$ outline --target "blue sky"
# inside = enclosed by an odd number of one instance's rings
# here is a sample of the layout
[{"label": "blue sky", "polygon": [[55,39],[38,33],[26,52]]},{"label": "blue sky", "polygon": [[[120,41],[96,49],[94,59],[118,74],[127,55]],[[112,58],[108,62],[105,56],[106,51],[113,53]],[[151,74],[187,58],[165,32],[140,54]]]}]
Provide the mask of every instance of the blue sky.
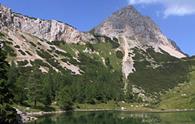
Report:
[{"label": "blue sky", "polygon": [[190,55],[195,55],[195,0],[0,0],[0,4],[1,3],[11,8],[15,11],[21,13],[31,16],[46,19],[54,19],[59,20],[74,26],[81,31],[87,31],[99,24],[109,16],[115,11],[121,8],[130,4],[134,5],[138,10],[140,12],[144,15],[150,16],[161,29],[163,33],[171,39],[177,42],[180,48],[185,52]]}]

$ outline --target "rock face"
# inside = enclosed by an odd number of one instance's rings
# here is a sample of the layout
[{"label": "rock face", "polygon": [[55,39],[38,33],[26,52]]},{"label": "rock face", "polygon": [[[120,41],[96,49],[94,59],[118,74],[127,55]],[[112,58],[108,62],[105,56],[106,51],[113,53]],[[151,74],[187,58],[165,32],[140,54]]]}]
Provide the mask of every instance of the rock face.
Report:
[{"label": "rock face", "polygon": [[162,34],[160,30],[152,20],[148,17],[143,16],[138,12],[135,10],[133,6],[129,5],[129,6],[122,9],[116,12],[110,17],[105,21],[94,29],[94,33],[104,35],[111,37],[122,37],[127,39],[130,46],[130,47],[137,46],[143,47],[144,46],[151,46],[157,50],[155,51],[159,51],[159,49],[161,49],[167,52],[171,55],[176,57],[179,58],[185,57],[186,56],[182,53],[181,53],[179,49],[168,40],[167,37]]},{"label": "rock face", "polygon": [[26,16],[16,13],[12,12],[12,10],[2,5],[0,5],[0,27],[2,28],[7,27],[14,30],[20,30],[23,32],[28,33],[37,37],[41,39],[46,39],[44,40],[52,41],[57,40],[62,41],[62,40],[68,43],[76,43],[82,41],[90,41],[94,38],[92,34],[80,32],[78,30],[71,26],[55,20],[43,20]]},{"label": "rock face", "polygon": [[121,46],[121,47],[124,52],[123,65],[122,69],[125,76],[127,78],[130,73],[134,73],[132,72],[135,71],[134,64],[134,60],[131,58],[135,55],[133,55],[131,49],[135,47],[145,50],[150,47],[155,48],[153,49],[157,52],[162,52],[162,50],[177,58],[179,58],[186,57],[174,43],[169,41],[166,36],[163,35],[160,30],[152,20],[148,17],[142,16],[139,12],[135,10],[133,6],[129,5],[129,6],[122,9],[116,12],[110,17],[101,24],[92,30],[95,34],[104,35],[105,35],[112,38],[115,37],[119,39]]}]

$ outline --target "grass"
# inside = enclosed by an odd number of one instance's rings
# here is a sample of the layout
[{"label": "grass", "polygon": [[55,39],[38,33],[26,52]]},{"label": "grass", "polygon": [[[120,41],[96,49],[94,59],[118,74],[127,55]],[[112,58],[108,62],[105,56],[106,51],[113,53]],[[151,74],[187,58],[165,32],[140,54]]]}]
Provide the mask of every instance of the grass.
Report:
[{"label": "grass", "polygon": [[[121,110],[122,106],[124,109],[124,110],[129,111],[149,111],[153,109],[148,107],[147,106],[146,104],[134,103],[130,103],[118,102],[110,101],[106,103],[90,104],[83,104],[75,103],[74,107],[76,111],[77,110],[85,111],[96,110]],[[32,107],[24,106],[15,104],[12,106],[18,109],[23,112],[38,112],[43,111],[47,112],[54,111],[59,111],[61,110],[58,105],[53,104],[49,107],[46,107],[41,104],[38,104],[37,107]]]},{"label": "grass", "polygon": [[[184,84],[178,86],[172,90],[171,90],[164,95],[161,96],[161,101],[159,105],[159,108],[164,109],[195,109],[195,64],[193,65],[192,66],[192,71],[190,73],[190,80]],[[195,63],[195,60],[194,61]]]},{"label": "grass", "polygon": [[[103,43],[104,42],[100,42],[96,44],[89,44],[85,45],[77,44],[70,44],[62,43],[58,45],[60,48],[64,50],[73,57],[76,57],[76,51],[78,51],[81,55],[81,53],[84,54],[89,57],[95,59],[99,61],[102,61],[102,57],[104,59],[109,59],[110,63],[113,68],[113,69],[117,70],[121,70],[121,61],[122,59],[117,57],[115,49],[114,49],[112,44],[111,42],[107,42]],[[91,49],[92,53],[86,53],[82,52],[87,48],[87,49]]]},{"label": "grass", "polygon": [[144,111],[151,110],[151,108],[147,107],[147,104],[134,103],[130,103],[118,102],[110,101],[106,103],[93,104],[95,105],[91,104],[76,104],[76,107],[78,107],[78,110],[92,110],[96,109],[99,110],[97,109],[104,110],[121,110],[121,108],[124,108],[124,110],[129,111]]},{"label": "grass", "polygon": [[[149,93],[159,92],[163,92],[173,88],[179,84],[185,82],[187,79],[188,81],[189,66],[188,62],[184,61],[185,60],[180,60],[170,56],[171,55],[157,53],[150,49],[147,52],[137,49],[134,50],[135,55],[136,56],[132,58],[136,61],[134,65],[136,69],[135,73],[130,74],[128,78],[131,84],[141,87],[144,90]],[[151,62],[152,59],[154,62]],[[145,58],[149,58],[149,60],[147,59]],[[150,64],[154,63],[154,65]]]},{"label": "grass", "polygon": [[52,106],[47,106],[47,107],[39,103],[36,107],[32,107],[29,105],[25,106],[16,104],[13,105],[13,107],[18,109],[23,112],[36,112],[45,111],[43,112],[57,111],[62,110],[59,108],[60,107],[54,104],[50,105]]}]

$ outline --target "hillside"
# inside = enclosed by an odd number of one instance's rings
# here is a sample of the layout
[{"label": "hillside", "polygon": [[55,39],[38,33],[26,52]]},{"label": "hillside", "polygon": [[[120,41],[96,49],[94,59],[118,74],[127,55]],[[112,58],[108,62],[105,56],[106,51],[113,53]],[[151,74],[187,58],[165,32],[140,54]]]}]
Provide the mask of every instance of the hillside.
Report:
[{"label": "hillside", "polygon": [[160,108],[165,109],[194,109],[195,107],[195,101],[194,103],[195,97],[195,65],[195,60],[194,58],[190,58],[192,59],[187,60],[192,66],[189,76],[189,77],[188,81],[176,87],[172,90],[168,91],[165,95],[163,94],[162,93],[161,99]]},{"label": "hillside", "polygon": [[131,6],[126,7],[116,12],[101,24],[89,32],[85,33],[79,31],[75,28],[67,24],[53,20],[45,20],[26,16],[14,12],[10,9],[0,4],[0,41],[2,48],[7,54],[7,61],[10,65],[10,70],[8,73],[8,83],[12,85],[15,96],[14,103],[37,108],[37,105],[43,105],[47,107],[51,105],[59,106],[63,109],[71,109],[74,103],[84,104],[85,103],[91,104],[106,103],[110,101],[119,102],[124,101],[128,103],[148,103],[152,105],[160,102],[160,95],[168,91],[189,80],[189,73],[191,70],[191,64],[185,59],[186,55],[182,52],[176,44],[167,38],[150,18],[143,16]]}]

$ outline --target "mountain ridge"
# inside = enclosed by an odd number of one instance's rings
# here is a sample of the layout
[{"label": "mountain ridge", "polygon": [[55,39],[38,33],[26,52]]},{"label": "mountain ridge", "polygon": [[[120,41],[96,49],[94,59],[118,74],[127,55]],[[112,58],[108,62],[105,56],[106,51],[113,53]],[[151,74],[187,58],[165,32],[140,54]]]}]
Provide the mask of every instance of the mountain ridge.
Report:
[{"label": "mountain ridge", "polygon": [[[114,38],[118,39],[118,42],[120,46],[118,49],[123,52],[124,55],[122,61],[122,71],[126,79],[127,79],[130,73],[134,73],[136,71],[135,64],[133,57],[135,56],[132,49],[134,48],[138,48],[145,51],[149,48],[152,47],[156,52],[164,54],[165,52],[174,57],[179,58],[187,57],[179,48],[176,44],[171,41],[164,35],[162,33],[155,23],[148,17],[141,15],[134,7],[130,5],[119,10],[115,12],[102,23],[90,32],[81,32],[76,29],[70,25],[54,20],[45,20],[37,18],[25,16],[14,12],[10,9],[2,5],[0,5],[1,14],[0,19],[1,20],[0,27],[2,31],[9,30],[5,32],[7,32],[13,40],[21,42],[20,38],[26,40],[24,37],[14,36],[13,32],[26,33],[39,38],[39,39],[45,40],[50,42],[55,41],[69,43],[97,43],[98,41],[95,35],[105,36],[110,38],[113,40]],[[36,54],[39,54],[33,52],[33,56],[29,56],[30,60],[34,60],[34,58],[41,59],[43,58]],[[64,66],[70,68],[74,68],[73,70],[79,75],[79,67],[68,67],[66,63]],[[45,44],[46,45],[44,49],[50,46]],[[18,58],[28,58],[23,56]],[[104,42],[103,40],[100,42]]]},{"label": "mountain ridge", "polygon": [[[128,39],[140,42],[136,45],[141,45],[143,47],[144,45],[148,45],[154,47],[157,52],[160,52],[160,48],[167,52],[171,55],[180,58],[187,57],[182,53],[180,53],[180,50],[176,47],[171,44],[166,36],[162,34],[160,30],[157,26],[149,17],[143,16],[131,5],[128,6],[123,8],[114,13],[105,21],[95,28],[94,27],[94,32],[98,34],[104,35],[112,37],[117,37],[124,36]],[[130,43],[130,45],[135,45],[137,44],[133,43]]]},{"label": "mountain ridge", "polygon": [[[118,35],[123,35],[126,37],[132,38],[134,41],[137,40],[143,44],[149,45],[155,47],[156,51],[161,51],[157,48],[156,48],[155,44],[149,43],[152,42],[157,42],[151,40],[156,40],[160,39],[162,43],[160,44],[168,44],[170,48],[171,47],[175,48],[176,52],[173,49],[174,54],[171,53],[171,50],[165,48],[165,46],[161,46],[161,50],[162,49],[166,51],[171,55],[179,58],[186,57],[183,53],[176,53],[178,51],[182,51],[176,47],[169,42],[167,38],[162,34],[160,30],[156,25],[149,17],[143,16],[133,7],[133,6],[129,5],[128,6],[121,9],[115,12],[107,19],[101,24],[95,28],[94,29],[94,33],[108,36],[109,37],[118,37]],[[3,6],[5,5],[0,4],[1,14],[1,27],[4,25],[16,30],[18,29],[24,32],[26,32],[42,39],[45,39],[49,41],[59,40],[60,41],[62,40],[66,42],[70,43],[74,42],[77,43],[81,41],[89,42],[94,40],[95,39],[93,35],[88,32],[81,32],[74,27],[66,23],[61,22],[56,20],[47,20],[26,16],[18,13],[12,12],[12,10],[7,7]],[[111,27],[111,30],[110,28],[106,26],[109,30],[107,31],[101,28],[101,25],[103,25],[109,21],[109,20],[118,22],[115,22],[120,24],[107,25]],[[117,26],[118,28],[119,29],[115,28],[116,32],[112,31],[112,26]],[[131,23],[136,23],[134,27]],[[155,35],[159,36],[156,39],[155,36]],[[143,41],[142,37],[144,38],[144,42],[141,41]],[[103,32],[99,31],[101,29]],[[118,33],[120,32],[125,32],[123,33]],[[149,32],[153,31],[153,33]],[[154,37],[154,38],[150,38],[150,37]],[[139,23],[134,22],[136,21]],[[121,24],[124,23],[125,25]],[[130,43],[133,44],[135,43]],[[179,55],[174,55],[177,54]]]},{"label": "mountain ridge", "polygon": [[79,31],[74,27],[66,23],[61,22],[56,20],[46,20],[32,17],[21,15],[23,14],[12,12],[12,10],[0,4],[1,16],[1,27],[6,26],[11,28],[14,30],[20,30],[27,33],[31,34],[45,40],[52,41],[56,40],[68,42],[74,42],[76,43],[82,41],[89,41],[94,38],[93,36],[88,33],[81,32]]}]

